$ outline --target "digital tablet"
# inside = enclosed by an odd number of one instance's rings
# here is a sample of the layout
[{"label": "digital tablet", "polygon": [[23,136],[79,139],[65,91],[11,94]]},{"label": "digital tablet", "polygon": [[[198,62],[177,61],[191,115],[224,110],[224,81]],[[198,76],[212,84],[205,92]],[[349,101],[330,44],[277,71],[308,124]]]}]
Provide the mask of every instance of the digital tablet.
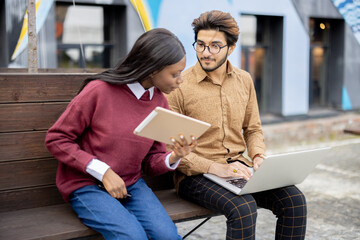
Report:
[{"label": "digital tablet", "polygon": [[156,107],[136,128],[134,131],[134,134],[168,144],[172,144],[171,140],[171,136],[178,140],[179,140],[179,134],[183,134],[188,143],[191,143],[191,136],[198,138],[210,127],[210,124],[175,112],[161,107]]}]

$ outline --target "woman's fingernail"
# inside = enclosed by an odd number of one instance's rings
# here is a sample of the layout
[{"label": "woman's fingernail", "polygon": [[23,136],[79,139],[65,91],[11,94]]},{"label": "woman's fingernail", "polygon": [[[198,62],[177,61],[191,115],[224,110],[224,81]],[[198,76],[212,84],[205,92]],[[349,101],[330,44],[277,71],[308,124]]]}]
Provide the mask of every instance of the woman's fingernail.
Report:
[{"label": "woman's fingernail", "polygon": [[184,136],[182,135],[179,136],[181,137],[179,138],[184,139]]},{"label": "woman's fingernail", "polygon": [[173,138],[169,139],[174,143],[175,143],[175,139]]}]

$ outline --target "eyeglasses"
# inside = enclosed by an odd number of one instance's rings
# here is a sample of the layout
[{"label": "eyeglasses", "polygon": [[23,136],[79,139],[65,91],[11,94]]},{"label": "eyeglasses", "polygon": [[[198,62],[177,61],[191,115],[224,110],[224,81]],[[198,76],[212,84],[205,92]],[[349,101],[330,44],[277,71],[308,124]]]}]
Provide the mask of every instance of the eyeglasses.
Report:
[{"label": "eyeglasses", "polygon": [[221,50],[223,48],[229,46],[227,45],[221,46],[217,44],[211,44],[208,46],[202,43],[198,42],[194,42],[192,45],[195,51],[200,53],[204,52],[207,47],[208,49],[208,51],[212,54],[218,54]]}]

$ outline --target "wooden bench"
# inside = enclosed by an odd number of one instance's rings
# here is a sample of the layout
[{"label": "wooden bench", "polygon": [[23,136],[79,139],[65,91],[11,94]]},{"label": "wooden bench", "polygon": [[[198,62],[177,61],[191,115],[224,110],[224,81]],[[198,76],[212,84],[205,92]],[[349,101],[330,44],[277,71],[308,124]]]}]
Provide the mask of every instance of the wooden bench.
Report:
[{"label": "wooden bench", "polygon": [[[0,73],[0,213],[0,239],[18,240],[35,239],[103,239],[100,235],[80,222],[68,203],[64,203],[55,185],[55,179],[57,164],[57,160],[53,158],[44,145],[44,140],[47,129],[52,125],[64,110],[69,102],[76,94],[82,82],[90,73],[75,74],[71,73],[42,73],[38,74],[16,73]],[[144,177],[147,182],[157,195],[174,222],[179,222],[201,218],[207,218],[204,222],[211,217],[218,214],[182,199],[177,196],[173,187],[172,175],[170,173],[157,177]]]}]

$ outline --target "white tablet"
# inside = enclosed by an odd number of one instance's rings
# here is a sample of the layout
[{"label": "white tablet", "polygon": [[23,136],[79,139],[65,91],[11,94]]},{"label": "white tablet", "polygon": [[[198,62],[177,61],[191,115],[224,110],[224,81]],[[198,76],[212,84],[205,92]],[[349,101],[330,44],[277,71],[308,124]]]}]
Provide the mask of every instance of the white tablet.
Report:
[{"label": "white tablet", "polygon": [[210,127],[210,124],[175,112],[161,107],[156,107],[136,128],[134,131],[134,134],[168,144],[172,144],[171,137],[173,137],[179,141],[179,134],[183,134],[186,140],[190,143],[191,141],[191,136],[198,138]]}]

